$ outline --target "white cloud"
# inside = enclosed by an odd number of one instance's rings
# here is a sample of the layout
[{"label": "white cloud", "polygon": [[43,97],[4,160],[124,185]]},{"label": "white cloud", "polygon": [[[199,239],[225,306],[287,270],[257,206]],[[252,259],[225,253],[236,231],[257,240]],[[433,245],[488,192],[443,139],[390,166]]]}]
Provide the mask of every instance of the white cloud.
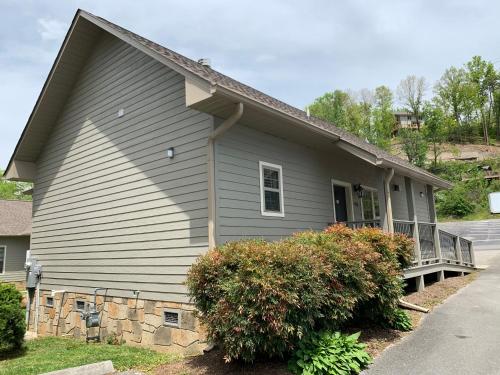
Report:
[{"label": "white cloud", "polygon": [[38,26],[38,31],[43,41],[61,40],[64,36],[67,30],[67,26],[66,23],[53,19],[40,18],[37,20]]}]

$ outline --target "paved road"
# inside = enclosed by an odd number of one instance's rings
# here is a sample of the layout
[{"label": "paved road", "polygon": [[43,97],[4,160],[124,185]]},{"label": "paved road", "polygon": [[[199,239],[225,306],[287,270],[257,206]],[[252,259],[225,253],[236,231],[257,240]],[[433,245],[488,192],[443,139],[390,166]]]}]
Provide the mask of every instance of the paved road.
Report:
[{"label": "paved road", "polygon": [[362,373],[366,375],[450,375],[473,374],[481,375],[500,374],[500,250],[497,257],[493,258],[488,269],[482,272],[478,278],[428,315],[417,330],[399,343],[383,352],[369,369]]}]

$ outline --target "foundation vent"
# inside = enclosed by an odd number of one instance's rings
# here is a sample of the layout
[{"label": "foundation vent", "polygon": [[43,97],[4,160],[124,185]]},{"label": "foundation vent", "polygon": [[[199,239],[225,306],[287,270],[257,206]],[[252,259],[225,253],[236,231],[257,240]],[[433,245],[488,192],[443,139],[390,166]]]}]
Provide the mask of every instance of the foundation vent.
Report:
[{"label": "foundation vent", "polygon": [[76,300],[75,306],[77,311],[83,312],[85,309],[85,301],[80,300]]},{"label": "foundation vent", "polygon": [[164,313],[164,324],[168,326],[180,327],[179,326],[180,324],[179,313],[178,311],[165,310]]}]

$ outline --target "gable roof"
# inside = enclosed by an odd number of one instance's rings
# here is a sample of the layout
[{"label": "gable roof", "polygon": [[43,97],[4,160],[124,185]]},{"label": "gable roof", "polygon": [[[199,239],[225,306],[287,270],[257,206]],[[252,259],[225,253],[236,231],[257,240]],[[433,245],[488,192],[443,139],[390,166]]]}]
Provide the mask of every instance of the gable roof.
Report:
[{"label": "gable roof", "polygon": [[206,82],[214,87],[221,87],[227,92],[246,99],[278,112],[292,119],[299,121],[312,129],[321,130],[338,138],[340,142],[351,150],[370,153],[375,159],[375,164],[382,167],[395,168],[398,172],[408,174],[421,179],[441,188],[450,188],[452,184],[404,160],[389,153],[330,123],[309,115],[305,112],[221,73],[147,39],[107,20],[82,10],[78,10],[45,85],[34,109],[12,156],[5,173],[7,172],[18,151],[19,146],[29,129],[31,121],[34,116],[50,80],[54,74],[66,43],[70,42],[69,37],[75,28],[79,19],[83,19],[96,25],[100,28],[141,49],[156,58],[161,57],[160,61],[187,77],[193,77]]},{"label": "gable roof", "polygon": [[32,202],[12,200],[0,200],[0,236],[27,236],[31,235],[32,224]]}]

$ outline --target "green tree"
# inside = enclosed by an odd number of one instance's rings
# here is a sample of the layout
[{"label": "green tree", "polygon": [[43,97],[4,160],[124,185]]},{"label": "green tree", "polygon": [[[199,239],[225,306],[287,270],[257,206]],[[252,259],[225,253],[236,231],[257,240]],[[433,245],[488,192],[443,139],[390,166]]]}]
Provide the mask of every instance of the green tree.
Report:
[{"label": "green tree", "polygon": [[347,109],[349,98],[348,94],[340,90],[334,90],[336,91],[326,93],[322,96],[314,100],[313,104],[309,106],[310,113],[319,118],[332,123],[341,128],[346,129],[348,128],[348,122]]},{"label": "green tree", "polygon": [[[31,196],[29,195],[22,194],[22,192],[32,187],[32,184],[27,183],[23,182],[15,182],[6,180],[2,177],[0,177],[0,199],[9,200],[31,200]],[[0,176],[3,176],[3,170],[0,169]]]},{"label": "green tree", "polygon": [[467,85],[467,72],[462,68],[451,67],[445,71],[445,72],[435,86],[434,89],[435,96],[434,101],[443,109],[444,113],[452,118],[457,131],[457,135],[458,141],[462,142],[464,139],[464,131],[463,131],[465,112],[467,107],[467,103],[470,99],[469,91]]},{"label": "green tree", "polygon": [[429,103],[426,103],[423,108],[423,116],[425,125],[424,130],[424,136],[427,142],[430,144],[433,155],[433,166],[436,167],[439,156],[441,152],[441,144],[445,137],[445,127],[446,117],[444,113],[440,107],[433,105]]},{"label": "green tree", "polygon": [[500,87],[499,89],[498,87],[493,96],[494,102],[493,110],[494,120],[496,131],[496,139],[500,141]]},{"label": "green tree", "polygon": [[375,89],[375,103],[373,111],[373,120],[372,143],[373,143],[382,148],[388,150],[390,147],[391,141],[391,137],[395,124],[395,120],[393,112],[393,95],[390,89],[386,86],[380,86]]},{"label": "green tree", "polygon": [[499,77],[494,67],[493,63],[485,61],[479,56],[475,56],[466,64],[469,83],[470,83],[474,93],[476,108],[482,129],[484,143],[489,145],[489,133],[493,109],[493,100],[494,94],[498,86]]},{"label": "green tree", "polygon": [[426,156],[428,145],[422,133],[418,131],[414,131],[410,129],[401,129],[399,133],[402,142],[403,150],[407,157],[410,163],[420,167],[424,167],[426,160]]}]

